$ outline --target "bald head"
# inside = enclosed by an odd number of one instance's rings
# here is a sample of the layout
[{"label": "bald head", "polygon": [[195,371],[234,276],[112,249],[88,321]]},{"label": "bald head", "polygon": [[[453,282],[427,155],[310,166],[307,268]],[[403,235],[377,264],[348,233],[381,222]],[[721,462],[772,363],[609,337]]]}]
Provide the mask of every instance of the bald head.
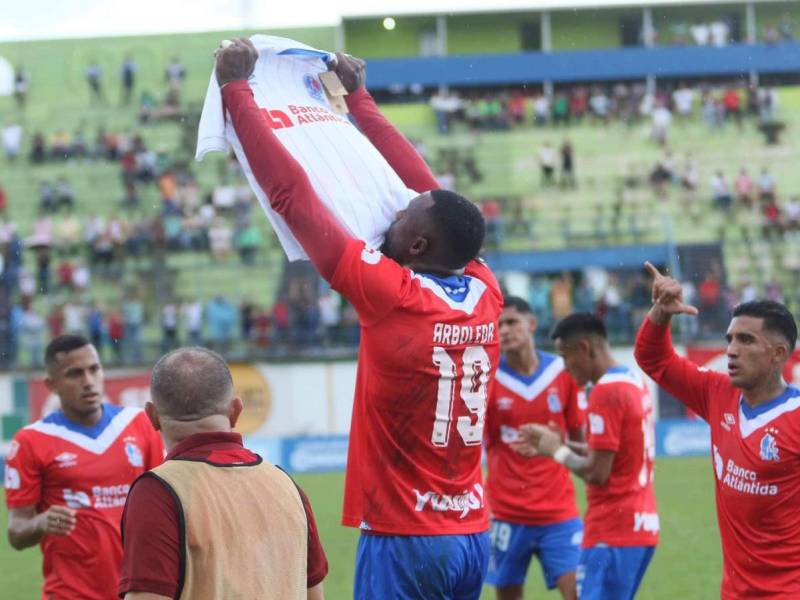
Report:
[{"label": "bald head", "polygon": [[227,364],[221,356],[214,352],[200,347],[190,347],[176,350],[167,354],[160,359],[153,368],[150,387],[152,400],[161,416],[178,421],[192,421],[215,415],[227,415],[230,404],[235,395],[231,374]]}]

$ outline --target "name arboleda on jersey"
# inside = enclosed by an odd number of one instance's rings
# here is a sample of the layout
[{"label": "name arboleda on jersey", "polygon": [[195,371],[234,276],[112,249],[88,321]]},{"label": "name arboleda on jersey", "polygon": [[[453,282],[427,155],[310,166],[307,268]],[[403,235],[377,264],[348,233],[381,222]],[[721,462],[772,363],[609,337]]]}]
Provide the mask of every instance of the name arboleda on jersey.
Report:
[{"label": "name arboleda on jersey", "polygon": [[465,325],[461,326],[442,323],[435,323],[433,330],[433,340],[433,344],[450,345],[475,344],[483,345],[494,342],[495,337],[495,324],[491,322],[477,325]]}]

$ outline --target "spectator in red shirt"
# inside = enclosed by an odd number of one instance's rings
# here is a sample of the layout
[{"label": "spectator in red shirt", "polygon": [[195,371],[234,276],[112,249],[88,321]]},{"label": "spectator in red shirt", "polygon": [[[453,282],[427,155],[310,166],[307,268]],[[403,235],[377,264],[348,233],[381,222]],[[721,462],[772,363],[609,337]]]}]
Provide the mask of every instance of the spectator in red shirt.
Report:
[{"label": "spectator in red shirt", "polygon": [[735,118],[738,127],[741,129],[742,125],[741,98],[738,91],[734,88],[728,88],[724,93],[723,100],[723,104],[725,112],[725,119]]},{"label": "spectator in red shirt", "polygon": [[151,375],[151,399],[144,408],[154,427],[161,432],[168,452],[164,463],[137,479],[131,486],[122,519],[123,551],[119,596],[131,600],[137,598],[217,598],[221,589],[225,597],[322,600],[322,581],[329,570],[308,499],[287,474],[243,446],[241,435],[232,431],[244,407],[235,390],[228,365],[219,355],[201,347],[178,349],[160,358]]}]

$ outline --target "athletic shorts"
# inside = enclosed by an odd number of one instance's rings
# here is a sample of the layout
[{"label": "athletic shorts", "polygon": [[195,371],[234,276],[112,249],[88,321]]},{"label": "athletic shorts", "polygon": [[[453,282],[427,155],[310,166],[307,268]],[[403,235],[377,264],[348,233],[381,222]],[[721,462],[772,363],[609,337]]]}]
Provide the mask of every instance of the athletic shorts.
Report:
[{"label": "athletic shorts", "polygon": [[656,548],[652,546],[615,547],[597,545],[592,547],[583,549],[577,573],[577,581],[578,599],[583,600],[632,600],[642,580]]},{"label": "athletic shorts", "polygon": [[555,589],[558,578],[567,573],[576,571],[580,557],[583,526],[579,517],[563,522],[539,526],[517,524],[499,520],[492,520],[490,532],[490,560],[486,582],[498,587],[524,584],[532,557],[536,555],[540,563],[548,590]]},{"label": "athletic shorts", "polygon": [[402,600],[479,600],[488,564],[489,546],[487,532],[469,535],[389,536],[362,534],[359,541],[356,560],[354,591],[355,600],[397,599]]}]

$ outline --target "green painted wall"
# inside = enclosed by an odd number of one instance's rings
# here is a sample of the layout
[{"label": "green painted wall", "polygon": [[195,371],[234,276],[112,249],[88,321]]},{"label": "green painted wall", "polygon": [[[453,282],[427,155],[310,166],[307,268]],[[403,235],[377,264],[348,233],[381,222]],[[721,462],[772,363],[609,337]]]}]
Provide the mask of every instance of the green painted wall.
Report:
[{"label": "green painted wall", "polygon": [[347,52],[356,56],[380,58],[418,56],[420,52],[420,32],[426,29],[435,29],[435,17],[402,17],[396,19],[396,28],[391,31],[385,30],[382,24],[383,18],[365,19],[352,20],[345,22],[345,43]]},{"label": "green painted wall", "polygon": [[173,55],[179,57],[186,67],[187,77],[185,88],[187,97],[200,98],[207,87],[212,65],[212,53],[222,39],[259,33],[267,33],[292,38],[323,49],[334,49],[335,28],[331,27],[249,31],[227,31],[183,34],[85,39],[71,39],[0,43],[0,54],[16,65],[26,65],[31,72],[31,95],[61,96],[68,102],[78,96],[82,103],[87,96],[84,70],[90,60],[97,60],[103,68],[106,93],[115,102],[120,85],[119,69],[124,56],[130,53],[138,64],[137,91],[147,89],[155,93],[161,93],[164,87],[164,70]]},{"label": "green painted wall", "polygon": [[762,4],[756,4],[756,11],[757,29],[759,37],[761,37],[766,26],[775,25],[780,21],[784,14],[788,13],[793,21],[795,38],[800,40],[800,2],[795,1],[773,2]]},{"label": "green painted wall", "polygon": [[628,16],[641,17],[641,11],[637,9],[623,10],[606,10],[561,11],[551,13],[552,43],[553,50],[577,50],[616,47],[620,45],[620,23],[621,19]]},{"label": "green painted wall", "polygon": [[511,14],[461,15],[448,16],[448,53],[453,54],[499,53],[510,53],[522,51],[522,39],[521,28],[524,23],[532,23],[539,27],[539,15],[535,13],[515,13]]}]

